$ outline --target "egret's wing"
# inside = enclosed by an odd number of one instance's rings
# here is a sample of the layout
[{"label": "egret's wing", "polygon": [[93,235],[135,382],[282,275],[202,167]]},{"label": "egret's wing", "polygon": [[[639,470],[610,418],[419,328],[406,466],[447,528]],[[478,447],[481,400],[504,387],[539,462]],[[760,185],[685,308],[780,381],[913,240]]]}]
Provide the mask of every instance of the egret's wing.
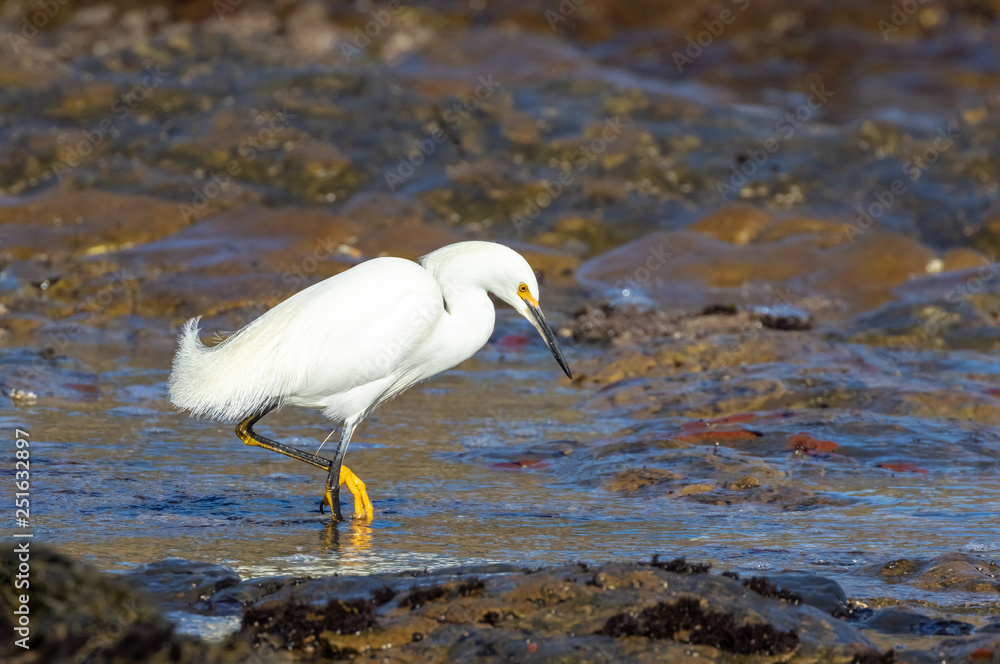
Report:
[{"label": "egret's wing", "polygon": [[281,354],[281,364],[290,367],[308,368],[293,385],[292,393],[301,398],[340,392],[381,380],[406,369],[413,348],[428,336],[444,311],[442,294],[435,280],[425,270],[414,263],[399,259],[367,262],[343,274],[343,280],[322,282],[316,297],[312,297],[297,319],[308,321],[292,334],[294,341]]},{"label": "egret's wing", "polygon": [[418,264],[398,258],[373,259],[303,290],[259,317],[218,345],[210,348],[200,344],[197,318],[190,320],[182,332],[170,382],[170,396],[175,405],[196,415],[222,420],[239,420],[271,406],[289,403],[327,407],[319,398],[347,392],[372,382],[392,378],[387,374],[405,367],[408,350],[428,333],[444,310],[441,292],[434,278]]}]

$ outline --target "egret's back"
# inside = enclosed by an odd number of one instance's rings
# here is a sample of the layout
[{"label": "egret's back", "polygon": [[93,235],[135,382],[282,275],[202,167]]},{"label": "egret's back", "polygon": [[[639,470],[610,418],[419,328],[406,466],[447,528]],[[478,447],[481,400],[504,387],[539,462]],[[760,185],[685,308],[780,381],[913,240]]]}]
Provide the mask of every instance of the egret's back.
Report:
[{"label": "egret's back", "polygon": [[[408,371],[407,356],[428,334],[444,311],[440,288],[430,273],[411,261],[395,258],[381,258],[368,261],[304,290],[286,300],[214,347],[207,347],[199,341],[198,317],[187,322],[182,330],[169,384],[171,402],[195,416],[233,422],[287,403],[324,408],[329,416],[341,419],[358,414],[378,403],[383,384],[398,382],[400,373]],[[329,395],[338,395],[339,401],[332,402]]]}]

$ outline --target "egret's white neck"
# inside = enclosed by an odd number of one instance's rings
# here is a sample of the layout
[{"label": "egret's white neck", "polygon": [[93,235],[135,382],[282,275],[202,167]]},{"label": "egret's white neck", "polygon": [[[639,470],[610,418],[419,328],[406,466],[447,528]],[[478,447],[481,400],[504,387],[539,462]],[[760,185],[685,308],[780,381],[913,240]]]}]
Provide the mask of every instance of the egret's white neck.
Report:
[{"label": "egret's white neck", "polygon": [[486,290],[478,286],[460,285],[455,281],[441,284],[446,312],[446,319],[441,331],[447,335],[448,347],[458,355],[462,355],[460,361],[468,358],[485,345],[493,331],[495,323],[495,308]]},{"label": "egret's white neck", "polygon": [[439,339],[439,348],[446,348],[452,366],[468,358],[485,345],[493,331],[495,322],[495,309],[487,290],[490,279],[490,266],[482,249],[471,251],[460,243],[446,247],[424,257],[421,263],[432,275],[440,287],[446,311],[444,319],[434,335]]}]

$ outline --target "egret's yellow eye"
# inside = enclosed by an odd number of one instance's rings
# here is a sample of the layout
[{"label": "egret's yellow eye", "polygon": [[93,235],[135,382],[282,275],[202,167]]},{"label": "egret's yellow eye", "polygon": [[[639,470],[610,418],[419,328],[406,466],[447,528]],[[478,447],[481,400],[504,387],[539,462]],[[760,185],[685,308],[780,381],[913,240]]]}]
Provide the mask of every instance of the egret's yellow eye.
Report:
[{"label": "egret's yellow eye", "polygon": [[522,282],[519,286],[517,291],[521,294],[527,294],[529,291],[527,284],[526,284]]}]

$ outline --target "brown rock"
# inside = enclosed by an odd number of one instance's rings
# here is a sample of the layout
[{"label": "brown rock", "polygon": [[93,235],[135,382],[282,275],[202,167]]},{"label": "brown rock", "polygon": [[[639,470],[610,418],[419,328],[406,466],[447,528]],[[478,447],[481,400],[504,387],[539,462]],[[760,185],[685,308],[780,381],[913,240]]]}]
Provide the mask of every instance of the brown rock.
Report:
[{"label": "brown rock", "polygon": [[[698,308],[731,302],[770,306],[788,301],[797,306],[809,305],[817,315],[831,316],[868,310],[894,297],[893,289],[914,277],[924,275],[934,266],[935,252],[915,240],[887,232],[873,230],[856,236],[853,242],[842,241],[826,228],[818,233],[793,235],[776,241],[755,241],[740,246],[693,230],[654,233],[589,260],[580,267],[579,278],[586,285],[599,284],[637,289],[670,307]],[[845,306],[832,306],[841,301]]]},{"label": "brown rock", "polygon": [[897,559],[886,563],[879,569],[878,574],[886,578],[897,578],[909,576],[916,572],[919,567],[917,562],[907,559]]},{"label": "brown rock", "polygon": [[752,241],[761,234],[763,230],[773,223],[773,218],[766,212],[756,207],[744,204],[732,204],[715,213],[703,218],[689,227],[691,231],[705,234],[732,244],[744,245]]},{"label": "brown rock", "polygon": [[727,489],[734,491],[743,491],[761,486],[761,482],[755,477],[751,475],[745,475],[727,485]]},{"label": "brown rock", "polygon": [[683,487],[677,494],[681,496],[687,496],[704,493],[712,491],[716,488],[713,484],[707,483],[697,483]]},{"label": "brown rock", "polygon": [[629,469],[615,474],[605,485],[606,490],[616,492],[631,492],[653,486],[663,485],[681,479],[681,475],[659,468],[643,468],[639,469]]},{"label": "brown rock", "polygon": [[1000,594],[1000,564],[977,561],[966,556],[947,556],[935,560],[921,569],[919,575],[909,583],[915,586],[930,591],[952,591]]},{"label": "brown rock", "polygon": [[108,192],[96,189],[80,190],[61,187],[0,207],[0,226],[6,235],[5,248],[15,259],[24,260],[42,253],[50,255],[62,253],[83,256],[102,254],[164,238],[188,226],[177,204],[157,198]]}]

